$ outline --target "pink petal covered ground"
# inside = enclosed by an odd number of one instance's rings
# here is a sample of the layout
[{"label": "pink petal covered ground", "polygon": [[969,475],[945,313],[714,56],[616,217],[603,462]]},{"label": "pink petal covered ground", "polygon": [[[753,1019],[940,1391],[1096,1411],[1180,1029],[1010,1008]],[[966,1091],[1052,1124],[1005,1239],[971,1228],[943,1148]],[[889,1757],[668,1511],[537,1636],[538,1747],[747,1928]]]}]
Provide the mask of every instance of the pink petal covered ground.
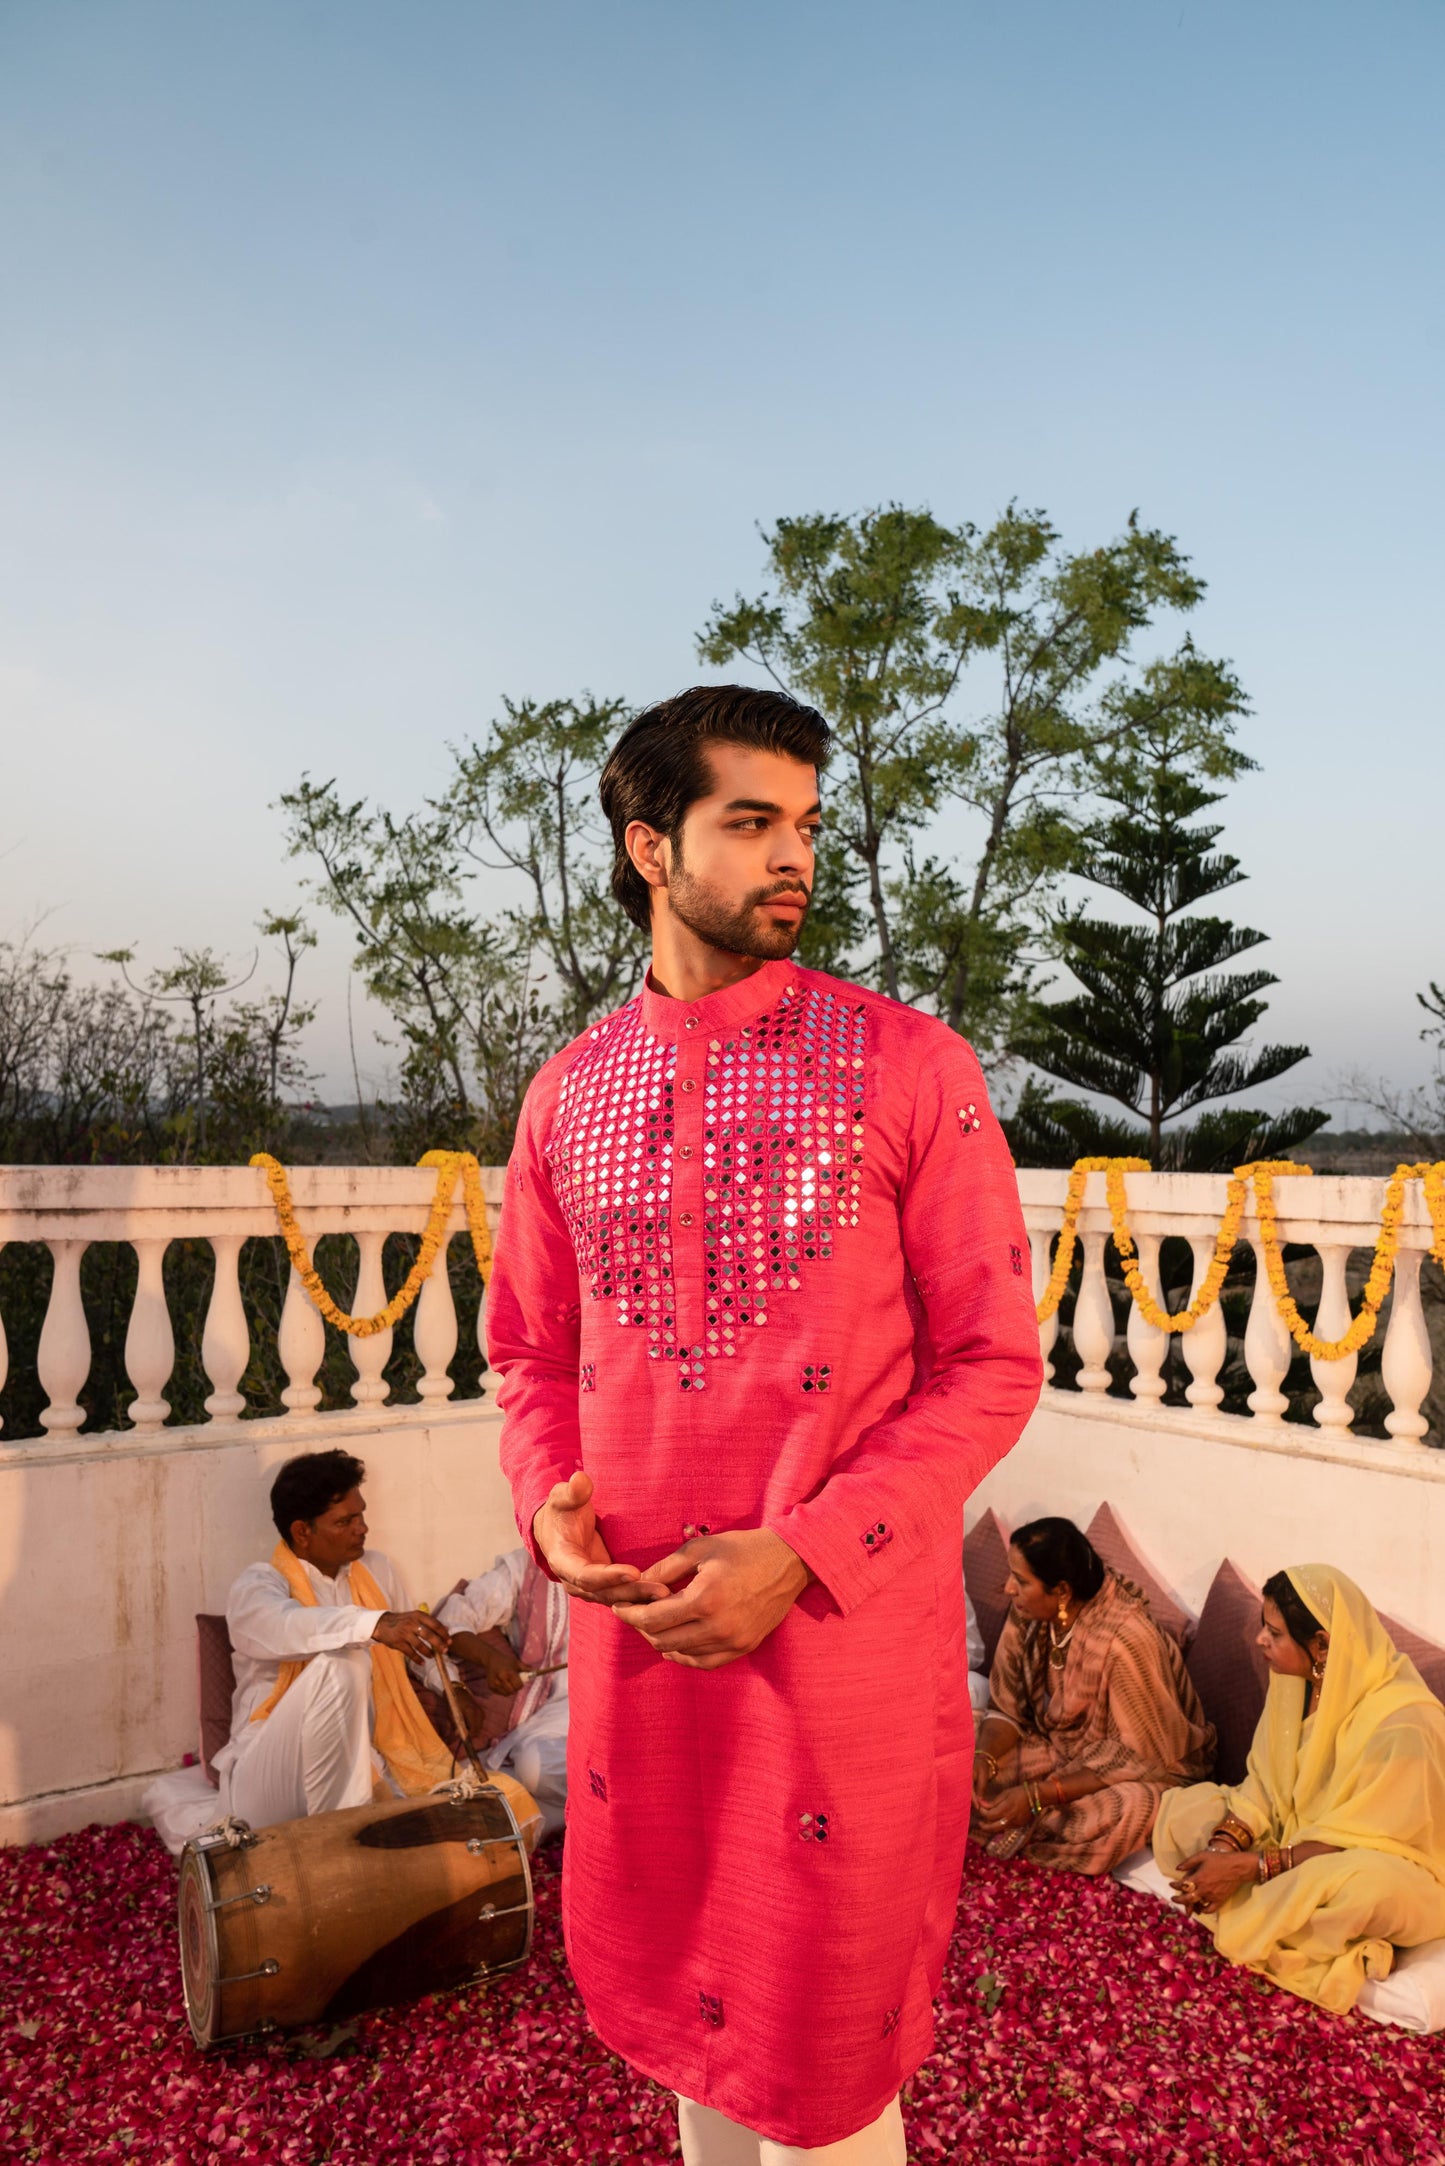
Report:
[{"label": "pink petal covered ground", "polygon": [[[320,2032],[203,2058],[192,2050],[180,2011],[173,1925],[175,1867],[149,1832],[128,1826],[89,1830],[50,1846],[0,1852],[0,2161],[221,2165],[250,2160],[350,2166],[546,2166],[573,2160],[646,2166],[677,2156],[669,2101],[591,2039],[560,1948],[555,1851],[538,1863],[539,1936],[531,1966],[492,1988],[360,2020],[339,2036]],[[995,1866],[972,1852],[940,2010],[939,2050],[912,2085],[907,2110],[912,2158],[971,2162],[1145,2159],[1153,2163],[1288,2160],[1295,2166],[1441,2166],[1445,2159],[1445,2037],[1417,2041],[1354,2018],[1335,2020],[1220,1965],[1194,1927],[1110,1883],[1047,1877],[1023,1865]]]}]

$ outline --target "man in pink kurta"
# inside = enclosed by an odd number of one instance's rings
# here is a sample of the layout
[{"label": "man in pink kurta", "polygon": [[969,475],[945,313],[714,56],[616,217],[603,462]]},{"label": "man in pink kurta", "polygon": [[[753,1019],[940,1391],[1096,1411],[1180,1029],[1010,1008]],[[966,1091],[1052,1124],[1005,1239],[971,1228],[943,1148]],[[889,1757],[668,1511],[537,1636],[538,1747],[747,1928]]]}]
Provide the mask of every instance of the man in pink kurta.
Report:
[{"label": "man in pink kurta", "polygon": [[[574,1593],[564,1919],[570,1959],[596,2030],[613,2049],[682,2096],[685,2159],[775,2159],[838,2144],[828,2158],[901,2159],[896,2094],[931,2049],[931,2010],[957,1902],[969,1813],[972,1737],[960,1547],[963,1500],[1017,1438],[1040,1388],[1038,1338],[1013,1168],[972,1051],[937,1020],[791,961],[810,890],[824,724],[779,694],[708,686],[649,710],[622,739],[603,784],[618,843],[617,893],[653,930],[653,967],[639,995],[550,1060],[530,1087],[517,1134],[487,1311],[490,1356],[503,1375],[504,1458],[524,1539]],[[650,811],[648,751],[667,771]]]}]

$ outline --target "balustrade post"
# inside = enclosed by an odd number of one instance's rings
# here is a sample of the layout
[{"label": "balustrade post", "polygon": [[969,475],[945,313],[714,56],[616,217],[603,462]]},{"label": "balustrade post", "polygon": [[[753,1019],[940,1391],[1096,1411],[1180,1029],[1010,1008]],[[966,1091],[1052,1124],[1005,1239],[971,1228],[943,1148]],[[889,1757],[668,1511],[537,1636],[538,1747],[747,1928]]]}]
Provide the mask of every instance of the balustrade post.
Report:
[{"label": "balustrade post", "polygon": [[[1043,1299],[1048,1287],[1052,1272],[1051,1252],[1054,1235],[1046,1230],[1029,1232],[1031,1254],[1033,1294],[1036,1308]],[[1051,1382],[1055,1366],[1049,1358],[1057,1337],[1059,1326],[1058,1312],[1056,1308],[1053,1313],[1039,1325],[1039,1338],[1045,1384]]]},{"label": "balustrade post", "polygon": [[137,1394],[128,1411],[134,1429],[143,1433],[160,1429],[171,1410],[163,1392],[174,1365],[174,1338],[165,1293],[163,1269],[168,1239],[146,1238],[131,1241],[137,1257],[138,1279],[125,1342],[125,1370]]},{"label": "balustrade post", "polygon": [[500,1377],[490,1363],[487,1334],[487,1314],[488,1294],[487,1287],[483,1283],[478,1311],[476,1333],[478,1348],[486,1365],[480,1377],[480,1394],[483,1399],[494,1400],[500,1385]]},{"label": "balustrade post", "polygon": [[1290,1368],[1292,1341],[1277,1307],[1270,1284],[1264,1246],[1257,1237],[1251,1239],[1256,1268],[1255,1283],[1246,1330],[1244,1346],[1246,1366],[1255,1387],[1246,1401],[1256,1421],[1274,1425],[1281,1422],[1288,1408],[1288,1398],[1280,1387]]},{"label": "balustrade post", "polygon": [[[388,1387],[383,1371],[392,1351],[394,1332],[390,1329],[370,1337],[349,1339],[349,1349],[356,1374],[351,1393],[356,1406],[380,1405],[387,1399]],[[363,1317],[375,1314],[385,1306],[387,1300],[382,1265],[382,1253],[386,1236],[375,1232],[357,1235],[360,1263],[357,1284],[352,1303],[352,1314]]]},{"label": "balustrade post", "polygon": [[[1166,1382],[1162,1373],[1170,1335],[1147,1319],[1137,1303],[1131,1299],[1125,1341],[1135,1371],[1129,1381],[1130,1394],[1142,1400],[1160,1401],[1166,1393]],[[1159,1268],[1161,1236],[1139,1232],[1135,1237],[1139,1272],[1155,1303],[1162,1309],[1164,1305]]]},{"label": "balustrade post", "polygon": [[[1314,1327],[1314,1336],[1328,1341],[1343,1338],[1351,1323],[1346,1272],[1350,1245],[1333,1243],[1318,1248],[1323,1272],[1322,1294]],[[1322,1396],[1313,1410],[1313,1421],[1325,1428],[1346,1430],[1356,1417],[1347,1399],[1359,1365],[1357,1355],[1327,1362],[1311,1356],[1311,1375]]]},{"label": "balustrade post", "polygon": [[83,1240],[57,1240],[48,1242],[54,1262],[53,1282],[38,1347],[37,1373],[50,1402],[39,1418],[47,1433],[77,1432],[85,1419],[85,1411],[76,1401],[90,1371],[91,1350],[80,1286],[80,1263],[88,1243]]},{"label": "balustrade post", "polygon": [[452,1396],[456,1386],[447,1372],[458,1344],[458,1324],[449,1276],[447,1244],[444,1240],[422,1289],[415,1308],[415,1348],[423,1370],[417,1386],[421,1401],[444,1401]]},{"label": "balustrade post", "polygon": [[[1227,1351],[1227,1330],[1221,1301],[1217,1301],[1212,1309],[1186,1332],[1181,1334],[1185,1360],[1193,1381],[1186,1387],[1185,1398],[1191,1406],[1207,1409],[1217,1407],[1225,1396],[1217,1378]],[[1190,1242],[1194,1265],[1191,1289],[1191,1301],[1200,1289],[1214,1258],[1215,1242],[1213,1236],[1191,1236]]]},{"label": "balustrade post", "polygon": [[241,1235],[211,1236],[216,1272],[202,1336],[202,1366],[213,1388],[203,1403],[213,1419],[233,1418],[244,1411],[246,1402],[238,1387],[250,1359],[249,1330],[239,1283],[239,1260],[243,1242]]},{"label": "balustrade post", "polygon": [[288,1412],[303,1413],[317,1408],[322,1395],[314,1380],[325,1354],[325,1327],[322,1319],[292,1265],[278,1332],[278,1354],[288,1381],[280,1396]]},{"label": "balustrade post", "polygon": [[1386,1432],[1402,1443],[1419,1442],[1428,1432],[1428,1423],[1419,1410],[1432,1380],[1432,1350],[1420,1294],[1421,1251],[1402,1248],[1397,1256],[1390,1311],[1382,1352],[1381,1376],[1393,1408],[1385,1417]]},{"label": "balustrade post", "polygon": [[1114,1317],[1104,1267],[1106,1236],[1102,1231],[1082,1234],[1084,1261],[1080,1287],[1076,1300],[1073,1327],[1074,1344],[1082,1363],[1078,1378],[1079,1389],[1088,1392],[1106,1392],[1112,1382],[1107,1365],[1113,1351],[1115,1336]]}]

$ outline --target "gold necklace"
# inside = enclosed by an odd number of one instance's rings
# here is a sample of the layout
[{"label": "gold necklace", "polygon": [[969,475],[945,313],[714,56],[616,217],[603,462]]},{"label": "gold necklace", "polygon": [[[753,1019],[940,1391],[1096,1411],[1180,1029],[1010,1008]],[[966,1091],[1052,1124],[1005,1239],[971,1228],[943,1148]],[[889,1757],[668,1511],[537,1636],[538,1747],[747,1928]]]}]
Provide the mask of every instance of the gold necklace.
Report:
[{"label": "gold necklace", "polygon": [[1067,1650],[1077,1624],[1077,1616],[1066,1630],[1060,1636],[1057,1630],[1057,1620],[1050,1620],[1049,1631],[1050,1648],[1049,1661],[1051,1666],[1060,1669],[1066,1666]]}]

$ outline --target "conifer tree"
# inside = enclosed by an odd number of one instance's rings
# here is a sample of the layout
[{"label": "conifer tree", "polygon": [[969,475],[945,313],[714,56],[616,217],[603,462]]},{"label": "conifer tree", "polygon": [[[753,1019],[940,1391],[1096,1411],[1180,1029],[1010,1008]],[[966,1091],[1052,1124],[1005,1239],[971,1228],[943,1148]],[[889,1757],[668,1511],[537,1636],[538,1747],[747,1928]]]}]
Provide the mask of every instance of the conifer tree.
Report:
[{"label": "conifer tree", "polygon": [[1125,1118],[1030,1083],[1009,1126],[1016,1156],[1024,1163],[1064,1164],[1083,1154],[1143,1155],[1157,1168],[1212,1170],[1252,1158],[1282,1156],[1325,1123],[1326,1113],[1302,1106],[1274,1114],[1219,1104],[1269,1082],[1308,1056],[1303,1045],[1267,1045],[1252,1055],[1239,1044],[1267,1010],[1261,994],[1278,980],[1268,971],[1226,969],[1268,936],[1196,907],[1244,879],[1238,859],[1215,848],[1223,828],[1197,819],[1224,795],[1220,787],[1255,765],[1230,739],[1228,721],[1162,714],[1150,717],[1099,764],[1099,793],[1109,811],[1083,830],[1077,869],[1084,879],[1132,903],[1140,916],[1128,922],[1098,916],[1084,901],[1055,920],[1052,946],[1082,990],[1059,1001],[1033,1006],[1013,1048],[1047,1075],[1119,1105]]}]

